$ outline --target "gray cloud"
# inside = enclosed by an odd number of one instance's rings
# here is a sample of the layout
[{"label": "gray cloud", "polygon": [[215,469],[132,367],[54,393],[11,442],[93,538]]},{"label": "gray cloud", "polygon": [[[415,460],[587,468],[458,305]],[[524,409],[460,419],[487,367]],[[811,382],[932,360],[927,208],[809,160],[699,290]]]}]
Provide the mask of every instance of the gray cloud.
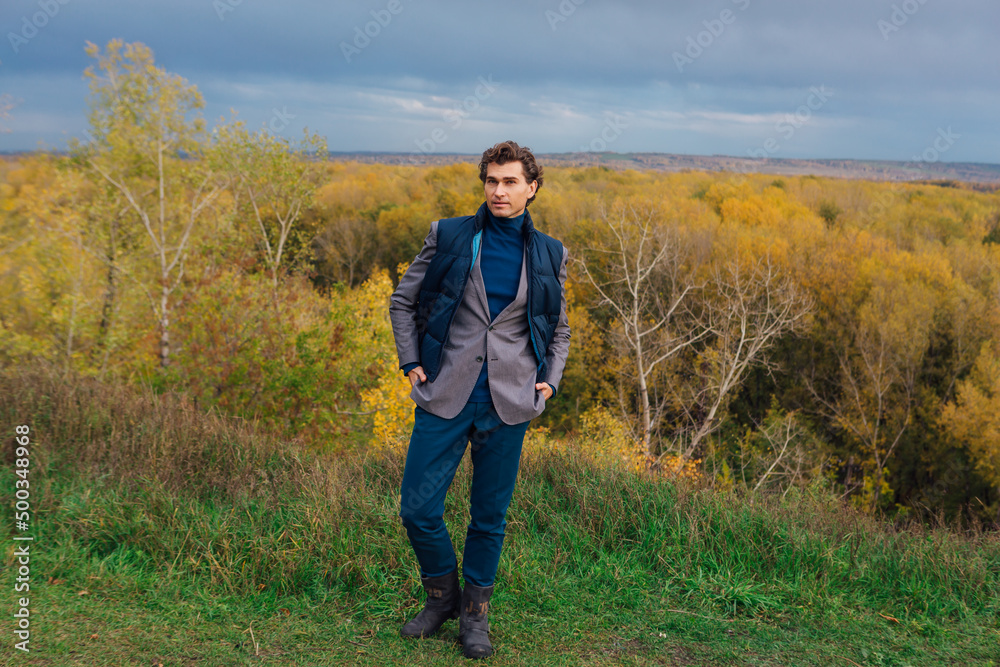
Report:
[{"label": "gray cloud", "polygon": [[[595,144],[611,118],[620,130],[607,149],[745,155],[775,136],[781,140],[774,157],[839,157],[909,159],[929,142],[938,128],[952,126],[961,136],[945,159],[998,162],[1000,133],[995,127],[1000,75],[1000,48],[994,34],[1000,22],[1000,5],[990,0],[894,0],[805,3],[782,0],[716,0],[710,3],[585,0],[512,1],[504,4],[435,0],[368,0],[358,3],[307,1],[280,3],[257,0],[182,0],[166,3],[113,0],[16,0],[5,7],[0,23],[0,90],[23,100],[7,123],[12,132],[0,136],[0,149],[31,149],[41,139],[54,146],[85,130],[84,42],[104,44],[113,36],[150,45],[160,65],[198,85],[207,100],[206,117],[212,120],[234,108],[252,125],[266,124],[277,111],[293,117],[284,132],[297,134],[303,125],[327,135],[332,150],[420,151],[430,140],[439,151],[476,152],[499,137],[517,137],[541,151],[568,151]],[[59,8],[26,44],[10,41],[40,9],[40,1]],[[811,88],[823,86],[833,94],[803,119]],[[499,83],[485,99],[475,97],[480,76]],[[787,118],[799,112],[790,137]]]}]

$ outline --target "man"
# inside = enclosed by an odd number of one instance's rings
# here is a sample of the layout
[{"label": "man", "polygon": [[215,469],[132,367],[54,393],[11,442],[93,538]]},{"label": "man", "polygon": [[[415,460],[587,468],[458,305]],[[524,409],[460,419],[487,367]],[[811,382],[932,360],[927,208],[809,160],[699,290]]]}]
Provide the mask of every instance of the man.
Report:
[{"label": "man", "polygon": [[[400,514],[418,561],[427,598],[424,609],[400,631],[405,638],[434,635],[448,618],[459,618],[459,635],[466,657],[479,658],[492,654],[487,613],[504,536],[505,518],[515,483],[523,440],[530,420],[543,412],[546,402],[558,388],[568,353],[570,333],[566,313],[565,287],[567,252],[560,242],[534,229],[528,209],[543,181],[542,172],[530,150],[508,140],[484,151],[479,167],[486,200],[474,215],[434,221],[421,250],[400,281],[391,299],[390,313],[401,370],[409,376],[416,413],[402,482]],[[469,523],[463,558],[464,589],[459,586],[456,554],[443,520],[444,498],[470,439],[473,470]]]}]

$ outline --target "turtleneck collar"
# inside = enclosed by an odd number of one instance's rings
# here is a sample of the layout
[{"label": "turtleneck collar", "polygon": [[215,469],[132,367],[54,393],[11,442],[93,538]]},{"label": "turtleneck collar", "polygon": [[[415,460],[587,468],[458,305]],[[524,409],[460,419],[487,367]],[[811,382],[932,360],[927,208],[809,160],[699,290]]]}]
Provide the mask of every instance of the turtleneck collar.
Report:
[{"label": "turtleneck collar", "polygon": [[523,232],[523,227],[527,208],[518,216],[511,218],[499,218],[493,215],[487,206],[487,222],[492,226],[506,230],[514,231],[515,230],[519,233]]}]

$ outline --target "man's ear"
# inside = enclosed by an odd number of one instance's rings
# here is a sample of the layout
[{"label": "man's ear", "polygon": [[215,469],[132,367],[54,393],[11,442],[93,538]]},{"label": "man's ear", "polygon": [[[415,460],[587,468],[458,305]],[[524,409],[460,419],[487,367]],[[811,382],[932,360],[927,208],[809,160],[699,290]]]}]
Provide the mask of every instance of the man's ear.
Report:
[{"label": "man's ear", "polygon": [[530,187],[530,191],[529,198],[535,195],[536,194],[538,185],[537,180],[533,180],[529,187]]}]

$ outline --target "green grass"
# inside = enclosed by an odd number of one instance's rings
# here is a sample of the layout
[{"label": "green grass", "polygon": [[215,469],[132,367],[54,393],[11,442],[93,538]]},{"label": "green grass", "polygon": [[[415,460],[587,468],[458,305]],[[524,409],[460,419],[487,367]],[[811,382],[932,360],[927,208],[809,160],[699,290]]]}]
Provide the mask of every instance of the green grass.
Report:
[{"label": "green grass", "polygon": [[[0,664],[61,665],[464,665],[452,621],[436,639],[404,642],[397,629],[421,604],[417,567],[396,513],[403,462],[399,456],[336,457],[310,452],[215,415],[200,415],[182,400],[33,371],[0,373],[2,423],[32,425],[32,653],[15,652],[9,639]],[[511,508],[491,618],[496,665],[1000,665],[1000,539],[979,527],[899,529],[843,507],[820,487],[791,493],[783,499],[689,488],[616,470],[601,470],[572,455],[525,459]],[[467,524],[468,460],[461,467],[445,508],[459,554]],[[13,607],[13,546],[7,547],[0,584]],[[14,492],[10,465],[0,483],[8,499]]]}]

